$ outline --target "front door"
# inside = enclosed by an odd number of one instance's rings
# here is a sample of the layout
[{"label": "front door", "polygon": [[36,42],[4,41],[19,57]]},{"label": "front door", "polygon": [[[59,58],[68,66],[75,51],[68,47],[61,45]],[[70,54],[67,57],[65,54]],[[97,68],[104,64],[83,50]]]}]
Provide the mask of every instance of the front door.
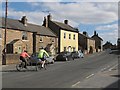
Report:
[{"label": "front door", "polygon": [[70,51],[71,53],[71,49],[72,49],[70,45],[68,48],[69,53]]},{"label": "front door", "polygon": [[18,53],[20,54],[22,51],[22,47],[20,46],[18,46]]}]

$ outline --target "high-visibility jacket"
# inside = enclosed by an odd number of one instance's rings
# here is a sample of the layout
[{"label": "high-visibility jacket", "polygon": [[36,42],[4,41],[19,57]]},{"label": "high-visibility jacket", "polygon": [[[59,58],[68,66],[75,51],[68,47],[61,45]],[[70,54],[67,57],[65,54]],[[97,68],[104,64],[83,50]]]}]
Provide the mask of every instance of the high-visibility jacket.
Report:
[{"label": "high-visibility jacket", "polygon": [[49,54],[43,49],[42,49],[39,51],[38,58],[44,58],[44,56],[45,54],[48,58],[49,56]]}]

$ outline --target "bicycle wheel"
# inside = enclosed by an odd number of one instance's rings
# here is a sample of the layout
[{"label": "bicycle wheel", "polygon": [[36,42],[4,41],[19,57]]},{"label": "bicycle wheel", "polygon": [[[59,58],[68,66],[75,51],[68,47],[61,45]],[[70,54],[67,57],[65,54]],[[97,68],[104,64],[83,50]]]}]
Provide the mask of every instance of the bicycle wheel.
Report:
[{"label": "bicycle wheel", "polygon": [[47,67],[47,63],[44,64],[44,68],[46,71]]},{"label": "bicycle wheel", "polygon": [[41,65],[38,61],[35,66],[35,70],[38,71],[40,68],[41,70]]},{"label": "bicycle wheel", "polygon": [[16,65],[16,69],[19,71],[21,71],[24,67],[24,66],[22,62]]}]

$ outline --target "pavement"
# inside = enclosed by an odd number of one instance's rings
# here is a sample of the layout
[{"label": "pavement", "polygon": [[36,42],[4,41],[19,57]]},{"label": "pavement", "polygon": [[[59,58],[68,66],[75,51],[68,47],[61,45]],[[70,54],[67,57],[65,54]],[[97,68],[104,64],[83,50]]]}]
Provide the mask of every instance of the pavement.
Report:
[{"label": "pavement", "polygon": [[[103,89],[104,90],[104,88],[117,88],[120,89],[119,87],[120,85],[120,81],[119,83],[120,77],[120,73],[118,72],[119,70],[119,66],[118,68],[119,64],[118,66],[119,62],[118,64],[111,67],[105,68],[102,70],[94,74],[92,74],[87,77],[83,81],[79,81],[74,84],[73,84],[71,88],[103,88]],[[4,70],[10,69],[16,66],[14,65],[16,64],[11,64],[13,65],[3,65],[1,66],[0,64],[0,68],[2,68]],[[91,57],[93,56],[92,54]]]}]

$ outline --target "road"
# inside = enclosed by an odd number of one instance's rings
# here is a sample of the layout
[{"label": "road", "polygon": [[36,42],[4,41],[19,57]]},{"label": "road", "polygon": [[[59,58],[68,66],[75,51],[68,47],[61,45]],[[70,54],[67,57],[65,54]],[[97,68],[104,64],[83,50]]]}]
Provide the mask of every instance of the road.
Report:
[{"label": "road", "polygon": [[13,68],[5,69],[3,67],[2,83],[3,81],[3,88],[71,88],[78,84],[86,79],[90,78],[92,76],[101,71],[109,68],[118,64],[118,59],[116,54],[110,54],[107,52],[99,52],[101,53],[97,53],[90,55],[86,55],[85,58],[82,58],[71,61],[59,62],[55,62],[55,64],[49,65],[47,68],[47,70],[41,70],[37,72],[32,70],[31,71],[17,72],[14,65]]}]

